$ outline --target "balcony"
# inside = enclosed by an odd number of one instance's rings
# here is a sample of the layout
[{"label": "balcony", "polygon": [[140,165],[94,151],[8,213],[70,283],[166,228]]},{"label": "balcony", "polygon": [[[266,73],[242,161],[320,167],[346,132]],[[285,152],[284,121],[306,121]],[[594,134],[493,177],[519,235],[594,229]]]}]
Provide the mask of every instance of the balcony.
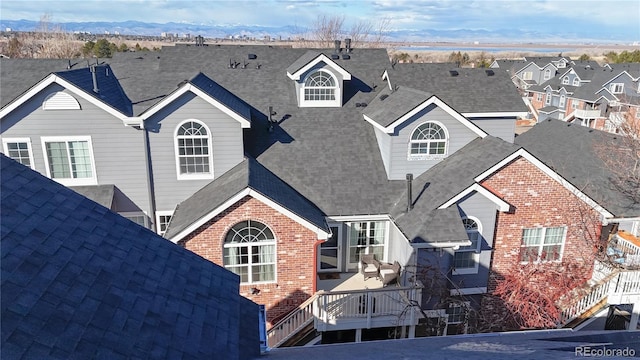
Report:
[{"label": "balcony", "polygon": [[573,115],[574,113],[575,118],[586,119],[591,119],[602,118],[600,110],[593,110],[575,109]]}]

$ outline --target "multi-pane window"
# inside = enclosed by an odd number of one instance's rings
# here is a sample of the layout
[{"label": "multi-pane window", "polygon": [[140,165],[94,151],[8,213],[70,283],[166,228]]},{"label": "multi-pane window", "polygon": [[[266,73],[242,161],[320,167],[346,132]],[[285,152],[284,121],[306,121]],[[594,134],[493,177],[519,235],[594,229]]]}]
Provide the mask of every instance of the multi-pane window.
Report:
[{"label": "multi-pane window", "polygon": [[526,72],[523,72],[522,77],[523,80],[532,80],[533,75],[534,74],[530,71]]},{"label": "multi-pane window", "polygon": [[304,101],[336,101],[336,80],[326,71],[319,70],[307,76],[304,86]]},{"label": "multi-pane window", "polygon": [[543,94],[541,93],[537,93],[536,96],[536,100],[538,101],[542,101]]},{"label": "multi-pane window", "polygon": [[[458,274],[462,270],[477,270],[478,261],[477,260],[478,255],[477,254],[481,245],[481,241],[480,230],[478,222],[469,218],[462,219],[469,241],[470,239],[471,244],[467,246],[461,246],[454,254],[454,258],[453,265],[454,269]],[[470,271],[466,272],[470,274]]]},{"label": "multi-pane window", "polygon": [[79,137],[77,138],[42,138],[48,175],[53,179],[61,181],[67,185],[87,185],[96,183],[96,177],[93,162],[93,158],[90,140],[88,137]]},{"label": "multi-pane window", "polygon": [[276,241],[273,233],[269,227],[257,221],[247,220],[239,223],[233,226],[226,235],[223,252],[223,260],[225,268],[239,275],[242,283],[250,283],[271,282],[275,281],[276,265]]},{"label": "multi-pane window", "polygon": [[470,304],[469,302],[451,302],[446,310],[447,316],[447,335],[465,334],[467,331],[467,315],[469,310]]},{"label": "multi-pane window", "polygon": [[172,212],[171,212],[160,211],[156,213],[157,219],[157,230],[160,235],[164,235],[167,229],[172,216]]},{"label": "multi-pane window", "polygon": [[564,107],[565,105],[566,97],[565,95],[561,95],[559,101],[559,107]]},{"label": "multi-pane window", "polygon": [[26,166],[33,168],[33,158],[29,139],[3,139],[4,151],[5,155],[18,162]]},{"label": "multi-pane window", "polygon": [[547,105],[551,104],[551,94],[549,91],[547,94],[546,92],[545,103]]},{"label": "multi-pane window", "polygon": [[574,78],[573,82],[573,86],[579,86],[580,82],[578,78]]},{"label": "multi-pane window", "polygon": [[349,224],[349,263],[359,263],[361,254],[373,254],[377,260],[384,260],[384,254],[386,234],[386,222],[371,222],[355,222]]},{"label": "multi-pane window", "polygon": [[447,150],[447,135],[444,127],[433,122],[429,122],[419,125],[413,132],[410,141],[410,156],[415,157],[445,155]]},{"label": "multi-pane window", "polygon": [[562,81],[562,84],[567,85],[569,84],[569,77],[567,76],[565,76]]},{"label": "multi-pane window", "polygon": [[547,80],[551,78],[551,69],[546,69],[544,73],[544,80]]},{"label": "multi-pane window", "polygon": [[566,227],[553,227],[549,228],[534,228],[524,229],[521,247],[521,261],[525,262],[548,261],[555,261],[561,259],[562,251],[565,237]]},{"label": "multi-pane window", "polygon": [[623,93],[624,85],[623,83],[614,83],[610,84],[609,88],[612,94],[619,94]]},{"label": "multi-pane window", "polygon": [[176,148],[177,158],[178,178],[192,178],[204,175],[209,177],[212,172],[212,168],[210,135],[207,128],[201,123],[193,120],[182,123],[178,128],[176,134]]}]

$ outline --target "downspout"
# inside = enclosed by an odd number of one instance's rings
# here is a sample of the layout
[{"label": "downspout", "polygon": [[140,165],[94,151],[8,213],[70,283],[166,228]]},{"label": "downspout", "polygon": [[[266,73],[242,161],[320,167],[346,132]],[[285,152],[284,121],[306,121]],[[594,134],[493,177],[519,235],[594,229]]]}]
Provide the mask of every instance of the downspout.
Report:
[{"label": "downspout", "polygon": [[147,177],[147,187],[149,199],[149,204],[151,212],[153,227],[154,232],[158,233],[157,223],[156,216],[156,210],[155,193],[153,175],[151,160],[150,150],[149,135],[148,130],[142,125],[144,144],[145,154],[145,158]]}]

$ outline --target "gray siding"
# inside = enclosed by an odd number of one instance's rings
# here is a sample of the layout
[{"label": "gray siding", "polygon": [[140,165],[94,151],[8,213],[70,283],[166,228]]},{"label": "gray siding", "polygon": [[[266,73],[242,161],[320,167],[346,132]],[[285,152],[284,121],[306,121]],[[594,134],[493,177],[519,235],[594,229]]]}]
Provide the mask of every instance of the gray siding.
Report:
[{"label": "gray siding", "polygon": [[453,281],[459,284],[460,288],[479,287],[487,287],[491,257],[493,246],[493,237],[495,229],[497,205],[481,194],[473,193],[457,203],[460,213],[462,217],[471,217],[475,218],[480,222],[482,241],[479,259],[478,274],[452,275]]},{"label": "gray siding", "polygon": [[452,154],[464,146],[477,137],[477,135],[459,121],[440,108],[434,105],[431,105],[425,109],[396,129],[396,133],[391,135],[391,146],[389,179],[394,180],[404,180],[407,173],[411,173],[416,177],[441,161],[443,158],[438,158],[426,160],[408,160],[410,137],[415,128],[427,121],[436,121],[445,126],[449,136],[447,155]]},{"label": "gray siding", "polygon": [[323,69],[330,73],[334,75],[337,81],[337,85],[341,88],[340,94],[341,100],[341,104],[344,104],[344,92],[345,88],[344,84],[344,80],[341,74],[336,71],[328,65],[323,62],[320,62],[308,70],[300,76],[300,80],[295,82],[295,91],[299,106],[303,99],[301,99],[301,90],[303,87],[305,78],[311,73],[319,69]]},{"label": "gray siding", "polygon": [[388,178],[390,178],[390,169],[391,163],[390,165],[391,147],[391,137],[376,127],[374,127],[375,134],[378,145],[383,162],[385,169]]},{"label": "gray siding", "polygon": [[242,161],[244,156],[242,131],[240,123],[202,99],[191,93],[187,93],[146,121],[145,126],[149,132],[149,140],[155,190],[156,206],[157,211],[171,211],[178,204],[212,181],[214,179],[192,180],[178,180],[174,136],[177,126],[185,120],[194,119],[206,124],[211,134],[213,157],[213,174],[216,179]]},{"label": "gray siding", "polygon": [[524,79],[524,73],[527,72],[531,72],[532,76],[531,80],[537,81],[535,82],[539,84],[543,81],[543,71],[540,70],[537,65],[531,63],[528,65],[519,72],[516,74],[522,79]]},{"label": "gray siding", "polygon": [[516,122],[515,118],[511,118],[507,119],[470,119],[472,123],[473,123],[479,127],[487,133],[492,136],[500,138],[508,142],[513,143],[515,136],[515,126]]},{"label": "gray siding", "polygon": [[42,110],[42,102],[51,93],[65,90],[57,84],[52,84],[13,112],[1,120],[0,130],[3,138],[30,137],[36,170],[46,176],[45,163],[41,137],[58,136],[90,136],[96,169],[98,184],[114,184],[139,207],[152,217],[148,193],[143,132],[131,127],[124,126],[121,120],[116,118],[89,102],[69,92],[81,104],[81,110]]}]

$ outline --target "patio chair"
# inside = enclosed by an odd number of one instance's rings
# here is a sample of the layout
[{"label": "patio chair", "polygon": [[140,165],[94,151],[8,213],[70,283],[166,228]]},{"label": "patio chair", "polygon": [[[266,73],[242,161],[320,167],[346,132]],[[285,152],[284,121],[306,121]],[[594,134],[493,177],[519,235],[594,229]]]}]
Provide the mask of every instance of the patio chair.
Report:
[{"label": "patio chair", "polygon": [[400,265],[396,260],[393,264],[383,263],[380,265],[380,269],[379,271],[381,279],[384,286],[398,280],[400,272]]},{"label": "patio chair", "polygon": [[362,254],[360,262],[360,270],[363,275],[365,280],[373,277],[378,278],[379,274],[380,263],[376,260],[373,254]]}]

